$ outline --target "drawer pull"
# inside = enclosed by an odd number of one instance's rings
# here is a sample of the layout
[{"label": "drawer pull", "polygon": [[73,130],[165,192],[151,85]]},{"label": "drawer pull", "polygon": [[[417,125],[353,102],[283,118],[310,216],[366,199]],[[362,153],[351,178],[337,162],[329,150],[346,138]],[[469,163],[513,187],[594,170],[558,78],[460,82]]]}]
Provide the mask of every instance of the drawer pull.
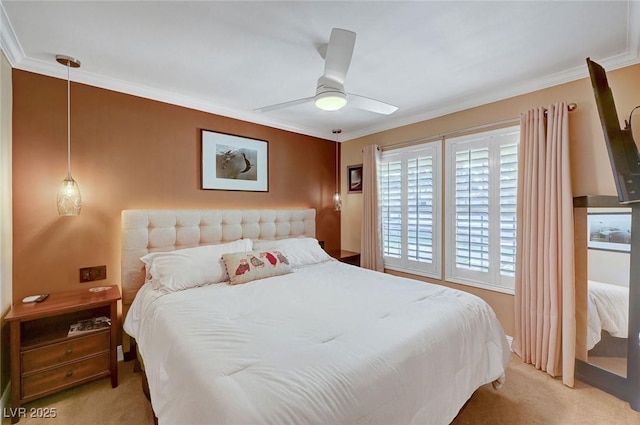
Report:
[{"label": "drawer pull", "polygon": [[66,350],[66,354],[68,355],[72,354],[72,349],[70,348]]},{"label": "drawer pull", "polygon": [[66,373],[66,377],[71,377],[73,375],[73,371],[69,371]]}]

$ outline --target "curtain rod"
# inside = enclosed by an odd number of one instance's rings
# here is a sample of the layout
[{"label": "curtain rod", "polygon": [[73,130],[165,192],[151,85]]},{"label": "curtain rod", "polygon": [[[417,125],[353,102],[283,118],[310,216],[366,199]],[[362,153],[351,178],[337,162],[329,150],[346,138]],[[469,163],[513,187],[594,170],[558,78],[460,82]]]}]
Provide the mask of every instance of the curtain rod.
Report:
[{"label": "curtain rod", "polygon": [[[432,135],[425,138],[415,139],[408,141],[396,143],[394,144],[381,146],[381,151],[387,150],[392,148],[395,149],[420,143],[438,140],[455,135],[498,126],[509,124],[514,124],[520,121],[520,117],[512,118],[485,124],[465,128]],[[577,109],[577,103],[570,103],[566,106],[570,112]],[[546,113],[546,107],[545,109],[545,115]]]}]

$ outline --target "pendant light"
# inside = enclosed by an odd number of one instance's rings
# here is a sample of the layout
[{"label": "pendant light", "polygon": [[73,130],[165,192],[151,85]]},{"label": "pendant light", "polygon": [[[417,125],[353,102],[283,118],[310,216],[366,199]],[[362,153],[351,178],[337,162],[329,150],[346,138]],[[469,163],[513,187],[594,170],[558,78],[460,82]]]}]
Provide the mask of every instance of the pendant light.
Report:
[{"label": "pendant light", "polygon": [[56,61],[61,64],[67,66],[67,149],[68,171],[67,176],[62,182],[57,197],[57,207],[59,216],[76,216],[80,214],[82,203],[80,192],[77,182],[72,178],[71,171],[71,137],[70,114],[70,68],[80,68],[80,62],[73,58],[62,55],[56,55]]},{"label": "pendant light", "polygon": [[[339,169],[340,171],[339,152],[339,141],[335,143],[336,149],[335,159],[336,177],[336,191],[334,195],[334,211],[341,211],[342,205],[340,190]],[[341,134],[342,130],[340,129],[332,129],[332,133],[337,135]]]}]

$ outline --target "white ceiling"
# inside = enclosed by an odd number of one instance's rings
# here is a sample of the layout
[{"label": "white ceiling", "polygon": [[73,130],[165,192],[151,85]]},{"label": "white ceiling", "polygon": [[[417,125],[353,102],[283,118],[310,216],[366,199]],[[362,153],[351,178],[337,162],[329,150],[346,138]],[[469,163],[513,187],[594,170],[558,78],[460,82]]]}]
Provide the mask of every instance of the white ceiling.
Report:
[{"label": "white ceiling", "polygon": [[[79,58],[83,67],[71,71],[71,80],[319,137],[344,141],[588,76],[585,61],[588,56],[610,70],[640,62],[640,1],[566,1],[526,2],[507,1],[351,2],[308,1],[291,2],[147,1],[32,1],[0,0],[0,43],[12,67],[66,79],[66,68],[54,61],[57,53]],[[345,84],[345,90],[399,106],[399,111],[387,117],[349,107],[335,112],[322,112],[310,104],[264,113],[252,112],[256,108],[314,95],[316,82],[325,67],[317,48],[327,42],[333,26],[357,32],[355,50]],[[333,128],[343,128],[342,136],[332,135]]]}]

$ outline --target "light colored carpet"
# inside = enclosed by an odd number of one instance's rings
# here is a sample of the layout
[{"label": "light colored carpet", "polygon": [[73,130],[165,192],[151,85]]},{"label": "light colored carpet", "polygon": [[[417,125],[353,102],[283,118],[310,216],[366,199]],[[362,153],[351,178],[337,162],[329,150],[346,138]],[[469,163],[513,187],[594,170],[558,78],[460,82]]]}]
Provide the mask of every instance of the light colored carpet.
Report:
[{"label": "light colored carpet", "polygon": [[[628,404],[599,390],[579,382],[574,389],[567,388],[558,380],[523,363],[514,355],[508,367],[506,384],[499,390],[495,390],[489,385],[482,386],[471,398],[451,425],[640,425],[640,413],[632,411]],[[119,362],[119,386],[115,389],[111,388],[109,379],[103,379],[38,400],[26,405],[27,410],[40,407],[55,408],[58,417],[54,419],[43,419],[27,418],[19,420],[21,425],[47,424],[82,425],[119,425],[123,424],[153,425],[152,411],[142,392],[140,375],[133,373],[133,362]],[[10,420],[5,418],[1,424],[10,425]]]},{"label": "light colored carpet", "polygon": [[536,370],[533,366],[522,363],[519,357],[513,355],[507,370],[506,382],[500,390],[494,390],[490,385],[486,385],[477,390],[451,425],[494,425],[498,424],[513,425],[640,425],[640,413],[633,411],[627,403],[598,389],[577,381],[573,389],[564,386],[559,378],[555,379],[543,372]]}]

